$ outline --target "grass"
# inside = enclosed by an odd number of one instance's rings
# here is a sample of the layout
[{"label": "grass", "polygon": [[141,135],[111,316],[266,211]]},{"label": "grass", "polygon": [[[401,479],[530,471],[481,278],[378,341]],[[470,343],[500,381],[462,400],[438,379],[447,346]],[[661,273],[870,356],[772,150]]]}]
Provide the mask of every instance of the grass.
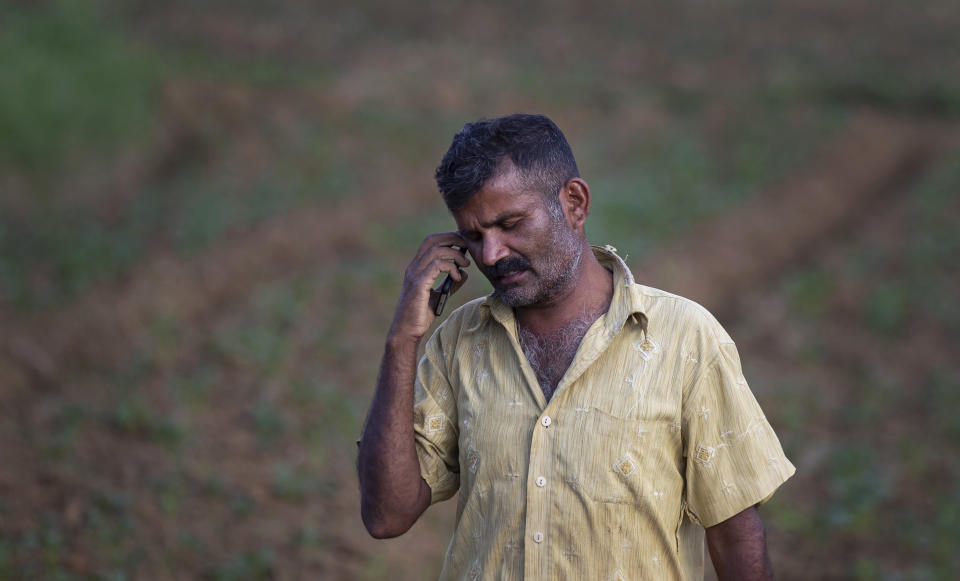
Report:
[{"label": "grass", "polygon": [[[894,76],[888,67],[876,66],[869,68],[863,68],[850,75],[839,75],[835,78],[825,80],[811,86],[808,90],[816,94],[826,102],[844,105],[868,105],[873,108],[903,114],[929,116],[948,119],[960,117],[960,85],[955,78],[922,75],[912,71],[899,71]],[[904,73],[911,78],[904,78]]]},{"label": "grass", "polygon": [[870,295],[864,305],[864,317],[868,327],[878,333],[893,336],[902,328],[906,321],[907,314],[909,310],[908,297],[908,289],[898,281],[881,283],[870,291]]},{"label": "grass", "polygon": [[810,319],[820,318],[826,314],[829,306],[828,302],[832,293],[832,279],[829,274],[819,269],[815,268],[792,275],[785,280],[784,293],[787,297],[794,312],[802,317]]},{"label": "grass", "polygon": [[33,210],[26,214],[6,210],[10,199],[0,198],[0,298],[20,307],[48,307],[88,287],[95,280],[129,266],[138,255],[143,234],[133,222],[115,226],[91,219],[91,210],[83,205],[63,205],[53,193],[58,174],[144,140],[153,131],[160,70],[156,56],[128,41],[116,25],[105,20],[97,3],[62,0],[34,5],[0,5],[0,65],[7,73],[0,77],[0,172],[22,176],[41,194],[19,202]]},{"label": "grass", "polygon": [[958,209],[956,192],[960,186],[960,164],[954,157],[946,160],[911,192],[910,222],[911,234],[907,242],[905,279],[910,280],[928,280],[931,284],[919,291],[915,291],[911,285],[911,295],[918,298],[918,307],[931,317],[941,321],[954,332],[960,330],[960,308],[953,299],[960,284],[954,266],[956,257],[960,252],[960,233],[956,227],[955,218]]},{"label": "grass", "polygon": [[645,152],[642,148],[635,157],[631,167],[623,167],[618,171],[602,173],[601,177],[591,180],[593,195],[589,233],[592,240],[611,243],[625,253],[636,259],[670,238],[678,236],[697,221],[714,215],[727,205],[741,201],[751,193],[749,188],[731,187],[720,184],[717,168],[713,166],[706,148],[692,138],[668,139]]},{"label": "grass", "polygon": [[0,297],[19,308],[35,309],[52,307],[87,289],[95,282],[110,274],[114,274],[131,265],[138,255],[143,242],[135,228],[108,229],[105,225],[89,218],[89,212],[81,210],[77,213],[64,208],[50,212],[38,212],[32,219],[22,221],[8,214],[0,215]]},{"label": "grass", "polygon": [[47,173],[67,162],[78,153],[84,158],[99,150],[106,152],[145,134],[150,130],[159,64],[150,54],[131,45],[115,26],[104,26],[97,4],[72,0],[59,0],[34,5],[4,3],[0,8],[0,66],[6,73],[0,77],[0,166],[8,170],[13,167],[31,174]]},{"label": "grass", "polygon": [[269,153],[285,160],[241,183],[231,175],[196,175],[190,170],[169,182],[153,186],[121,208],[117,217],[104,218],[100,205],[83,202],[31,202],[26,213],[0,213],[0,297],[23,310],[40,310],[62,304],[100,283],[113,279],[143,259],[159,241],[183,258],[193,257],[221,240],[224,236],[255,225],[284,212],[311,204],[333,202],[355,188],[341,166],[324,150],[332,147],[324,141],[325,130],[316,128],[302,138],[312,142],[274,143]]},{"label": "grass", "polygon": [[275,559],[274,551],[270,548],[261,548],[257,550],[247,551],[232,557],[224,563],[213,567],[207,571],[206,576],[216,581],[253,581],[274,579]]},{"label": "grass", "polygon": [[141,438],[145,441],[161,445],[169,451],[174,452],[179,449],[186,436],[186,430],[172,418],[162,411],[156,409],[141,395],[132,390],[120,393],[113,407],[103,419],[105,424],[116,430],[124,437]]},{"label": "grass", "polygon": [[[814,122],[804,123],[791,116],[791,108],[781,103],[766,103],[761,99],[744,101],[731,111],[729,125],[718,138],[699,133],[694,126],[672,126],[668,134],[638,133],[627,141],[586,142],[582,165],[596,175],[586,177],[592,188],[593,196],[588,233],[593,240],[611,243],[623,252],[638,258],[670,239],[685,234],[690,227],[739,205],[746,204],[765,188],[807,163],[816,146],[837,129],[845,116],[837,112],[821,113]],[[787,144],[780,136],[790,133],[794,138]],[[722,139],[722,147],[713,142]]]}]

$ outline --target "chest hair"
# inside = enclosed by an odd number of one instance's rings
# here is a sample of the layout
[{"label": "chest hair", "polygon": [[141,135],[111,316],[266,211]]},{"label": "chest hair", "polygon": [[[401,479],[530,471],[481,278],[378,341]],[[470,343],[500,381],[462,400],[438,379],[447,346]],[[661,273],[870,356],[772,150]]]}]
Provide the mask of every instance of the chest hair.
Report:
[{"label": "chest hair", "polygon": [[518,335],[520,344],[529,363],[547,400],[550,400],[559,382],[570,365],[583,338],[589,328],[599,315],[591,312],[550,333],[534,333],[518,323]]}]

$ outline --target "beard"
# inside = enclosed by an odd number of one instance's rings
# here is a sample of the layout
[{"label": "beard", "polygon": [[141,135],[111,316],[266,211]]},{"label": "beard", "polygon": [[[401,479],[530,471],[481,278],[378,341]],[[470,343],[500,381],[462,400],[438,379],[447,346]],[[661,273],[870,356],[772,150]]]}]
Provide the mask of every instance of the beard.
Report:
[{"label": "beard", "polygon": [[[568,289],[574,283],[583,252],[583,247],[574,230],[569,227],[562,218],[553,221],[546,242],[537,245],[542,254],[531,260],[521,255],[512,256],[502,259],[484,270],[485,275],[494,287],[494,294],[503,302],[512,308],[523,307],[544,303],[554,299]],[[502,276],[525,271],[531,272],[535,280],[526,284],[501,285],[497,282]]]}]

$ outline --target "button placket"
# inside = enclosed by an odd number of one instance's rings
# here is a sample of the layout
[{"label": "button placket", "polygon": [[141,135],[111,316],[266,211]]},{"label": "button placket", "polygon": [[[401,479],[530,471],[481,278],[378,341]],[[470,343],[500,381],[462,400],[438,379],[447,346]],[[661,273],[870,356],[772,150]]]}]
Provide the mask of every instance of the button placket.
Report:
[{"label": "button placket", "polygon": [[[534,541],[528,545],[528,551],[533,551],[537,553],[536,558],[532,552],[527,554],[527,566],[536,569],[540,569],[546,564],[540,560],[547,557],[541,550],[546,537],[543,527],[548,526],[550,521],[549,510],[545,509],[549,504],[545,488],[547,484],[547,472],[543,472],[545,466],[541,465],[545,453],[552,447],[549,441],[553,439],[554,419],[548,415],[543,415],[536,420],[539,425],[534,431],[531,444],[530,463],[528,467],[528,509],[526,522],[527,538]],[[528,568],[527,573],[533,576],[534,570]]]}]

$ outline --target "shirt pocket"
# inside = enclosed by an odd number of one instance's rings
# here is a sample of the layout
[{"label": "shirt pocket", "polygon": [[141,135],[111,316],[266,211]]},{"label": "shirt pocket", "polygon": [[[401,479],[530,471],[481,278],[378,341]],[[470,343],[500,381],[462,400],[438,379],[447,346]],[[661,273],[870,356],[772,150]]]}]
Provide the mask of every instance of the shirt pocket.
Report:
[{"label": "shirt pocket", "polygon": [[648,452],[652,426],[648,422],[612,416],[596,408],[580,409],[572,420],[574,427],[571,444],[567,449],[572,452],[566,459],[566,480],[576,491],[597,502],[637,505],[641,504],[646,482],[650,482],[655,464],[651,462]]}]

